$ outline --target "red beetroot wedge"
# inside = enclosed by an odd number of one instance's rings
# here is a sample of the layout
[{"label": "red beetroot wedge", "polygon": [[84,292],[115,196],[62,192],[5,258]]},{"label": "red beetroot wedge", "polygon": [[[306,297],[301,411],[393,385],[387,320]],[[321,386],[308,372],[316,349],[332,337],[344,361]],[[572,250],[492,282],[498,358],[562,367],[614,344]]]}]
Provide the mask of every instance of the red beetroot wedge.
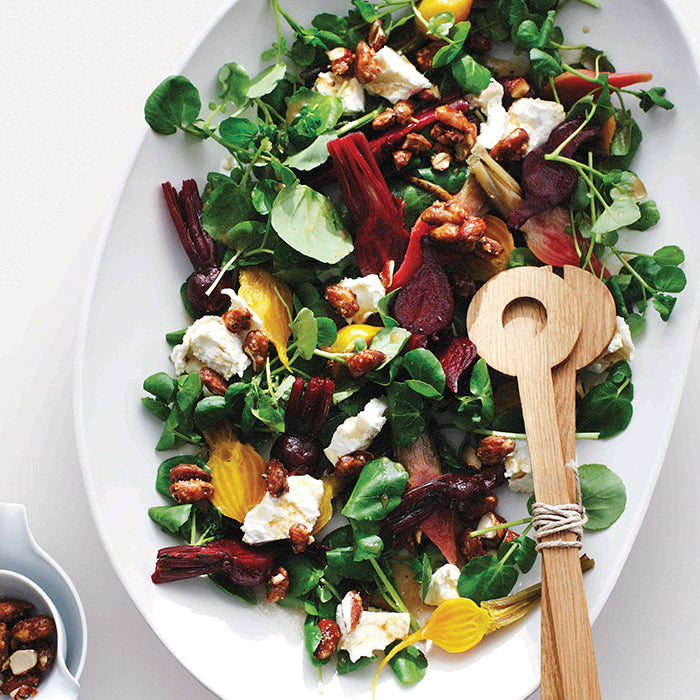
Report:
[{"label": "red beetroot wedge", "polygon": [[454,337],[437,355],[446,377],[446,385],[452,392],[457,393],[459,382],[464,373],[473,366],[476,361],[477,355],[477,350],[475,344],[469,339],[462,337]]},{"label": "red beetroot wedge", "polygon": [[403,201],[392,195],[379,169],[375,158],[364,135],[356,132],[329,143],[328,148],[333,160],[334,168],[344,200],[356,227],[354,253],[362,275],[379,274],[388,260],[394,260],[397,267],[403,259],[409,239],[409,234],[405,227],[403,219]]}]

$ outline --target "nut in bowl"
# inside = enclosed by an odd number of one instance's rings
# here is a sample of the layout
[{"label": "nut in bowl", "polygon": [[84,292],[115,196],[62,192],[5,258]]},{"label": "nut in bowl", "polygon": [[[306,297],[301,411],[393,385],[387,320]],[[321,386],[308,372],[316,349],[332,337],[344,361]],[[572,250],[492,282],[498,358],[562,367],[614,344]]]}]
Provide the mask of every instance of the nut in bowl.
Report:
[{"label": "nut in bowl", "polygon": [[2,663],[0,673],[2,694],[15,698],[27,698],[39,694],[41,698],[68,700],[79,698],[80,685],[68,670],[65,663],[66,647],[66,635],[58,610],[44,591],[27,577],[12,571],[0,570],[0,659]]}]

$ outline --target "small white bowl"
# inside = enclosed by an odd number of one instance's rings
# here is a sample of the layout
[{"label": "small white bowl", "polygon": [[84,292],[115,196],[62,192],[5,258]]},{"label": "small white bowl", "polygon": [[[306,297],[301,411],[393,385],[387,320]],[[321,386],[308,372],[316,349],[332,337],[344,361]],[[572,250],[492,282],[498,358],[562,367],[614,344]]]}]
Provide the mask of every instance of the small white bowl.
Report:
[{"label": "small white bowl", "polygon": [[53,666],[40,682],[38,696],[45,700],[76,700],[80,693],[80,685],[68,670],[65,663],[66,649],[66,636],[64,627],[58,610],[46,593],[35,583],[28,578],[15,572],[6,570],[0,570],[0,597],[24,600],[33,604],[37,615],[48,615],[54,618],[56,626],[57,645],[56,656]]},{"label": "small white bowl", "polygon": [[22,504],[0,503],[0,569],[17,573],[27,578],[42,590],[58,611],[65,630],[64,660],[67,668],[75,680],[79,679],[84,668],[87,646],[87,626],[84,610],[76,589],[72,582],[65,572],[49,555],[40,548],[29,529],[26,512]]}]

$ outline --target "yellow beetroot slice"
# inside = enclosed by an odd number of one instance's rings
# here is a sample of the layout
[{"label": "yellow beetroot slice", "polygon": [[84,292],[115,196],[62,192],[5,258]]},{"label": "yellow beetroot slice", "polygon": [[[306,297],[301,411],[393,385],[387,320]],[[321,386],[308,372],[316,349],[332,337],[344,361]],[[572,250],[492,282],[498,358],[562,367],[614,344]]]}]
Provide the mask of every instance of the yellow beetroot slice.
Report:
[{"label": "yellow beetroot slice", "polygon": [[214,494],[210,500],[226,516],[241,523],[249,510],[261,501],[266,491],[266,484],[263,477],[266,467],[266,462],[251,445],[240,442],[228,422],[224,421],[215,427],[203,433],[211,451],[208,462],[211,472]]},{"label": "yellow beetroot slice", "polygon": [[242,270],[239,275],[240,288],[237,293],[261,319],[263,324],[262,331],[274,345],[280,359],[287,369],[290,369],[286,351],[286,345],[291,333],[290,326],[293,303],[292,294],[289,288],[284,282],[273,277],[269,272],[259,267],[250,267]]}]

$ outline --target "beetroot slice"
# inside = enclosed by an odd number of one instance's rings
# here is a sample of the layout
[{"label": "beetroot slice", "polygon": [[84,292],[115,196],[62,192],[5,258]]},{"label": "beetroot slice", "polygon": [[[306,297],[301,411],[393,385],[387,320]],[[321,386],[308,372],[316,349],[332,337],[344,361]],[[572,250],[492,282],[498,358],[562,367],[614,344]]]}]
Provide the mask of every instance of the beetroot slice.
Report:
[{"label": "beetroot slice", "polygon": [[431,336],[445,328],[451,323],[454,310],[454,301],[448,277],[440,265],[432,243],[428,236],[421,238],[422,262],[417,271],[398,292],[395,300],[393,312],[395,318],[402,327],[419,336]]},{"label": "beetroot slice", "polygon": [[360,131],[328,143],[328,149],[331,155],[343,198],[356,227],[354,246],[354,253],[362,275],[379,274],[388,260],[394,260],[398,268],[404,257],[409,239],[409,234],[405,227],[403,217],[403,201],[392,195],[379,169],[366,137]]},{"label": "beetroot slice", "polygon": [[457,337],[452,339],[449,343],[437,356],[445,373],[446,385],[452,392],[457,393],[459,381],[465,372],[472,367],[476,360],[477,354],[477,350],[475,344],[469,339],[462,337]]},{"label": "beetroot slice", "polygon": [[[568,164],[545,160],[545,155],[551,153],[577,129],[583,124],[581,118],[563,122],[553,130],[545,144],[533,150],[524,157],[522,167],[522,181],[524,193],[524,199],[520,206],[509,216],[508,225],[514,228],[520,228],[528,219],[565,201],[571,196],[577,184],[578,172]],[[568,158],[573,158],[579,149],[597,138],[600,133],[600,127],[593,125],[586,125],[562,150],[561,155]]]}]

